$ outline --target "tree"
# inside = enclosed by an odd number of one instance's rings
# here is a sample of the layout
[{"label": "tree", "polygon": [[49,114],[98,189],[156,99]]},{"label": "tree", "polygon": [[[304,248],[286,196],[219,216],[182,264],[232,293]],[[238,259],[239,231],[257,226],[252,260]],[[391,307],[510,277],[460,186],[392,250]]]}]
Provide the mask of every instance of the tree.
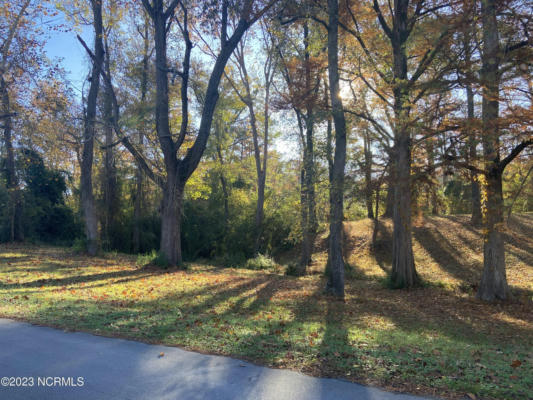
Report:
[{"label": "tree", "polygon": [[[374,84],[362,74],[359,75],[371,91],[391,112],[385,110],[388,129],[379,121],[374,118],[369,119],[386,138],[392,138],[393,144],[391,151],[390,180],[394,189],[393,198],[393,245],[391,281],[394,287],[411,287],[420,283],[415,267],[412,245],[412,188],[413,180],[411,175],[413,139],[417,132],[414,128],[420,118],[416,113],[415,106],[421,99],[444,90],[447,84],[443,77],[449,67],[447,63],[432,70],[433,61],[448,42],[455,20],[449,3],[441,2],[429,3],[425,1],[398,0],[386,7],[381,6],[379,0],[374,0],[372,4],[373,19],[378,21],[379,36],[386,38],[383,51],[390,52],[389,58],[384,58],[385,54],[377,54],[368,47],[367,37],[375,38],[376,34],[364,3],[356,9],[364,11],[365,22],[364,29],[360,17],[352,9],[353,5],[346,5],[347,19],[352,25],[342,24],[343,29],[356,39],[362,50],[366,64],[372,68],[371,74],[379,79],[379,86]],[[426,30],[422,38],[419,33],[422,25]],[[370,118],[367,114],[359,115],[365,118]],[[417,46],[413,45],[416,40]]]},{"label": "tree", "polygon": [[9,196],[10,236],[11,241],[23,239],[23,233],[20,216],[21,216],[21,201],[18,186],[18,181],[15,169],[15,156],[13,146],[13,139],[12,128],[13,126],[12,117],[16,114],[12,112],[12,107],[9,90],[9,85],[8,70],[14,67],[15,60],[13,60],[12,51],[12,47],[17,41],[21,27],[26,25],[25,20],[25,15],[26,11],[30,5],[31,0],[25,0],[21,5],[20,9],[16,10],[5,10],[6,19],[8,23],[4,29],[5,39],[2,41],[0,49],[0,93],[2,109],[3,136],[6,152],[6,180]]},{"label": "tree", "polygon": [[365,189],[364,188],[365,196],[365,200],[367,211],[367,217],[371,219],[375,218],[374,217],[373,204],[372,196],[373,198],[372,175],[372,141],[370,133],[370,129],[368,127],[365,123],[363,134],[363,142],[364,164],[363,162]]},{"label": "tree", "polygon": [[310,19],[307,15],[296,27],[298,28],[298,35],[302,35],[301,49],[298,37],[292,38],[288,32],[278,46],[282,75],[285,81],[286,91],[281,95],[277,105],[282,109],[293,109],[298,124],[299,140],[302,150],[302,162],[300,176],[300,201],[301,211],[302,245],[300,260],[294,272],[297,275],[305,275],[307,266],[311,264],[313,250],[318,228],[318,224],[316,208],[316,183],[317,179],[315,147],[315,127],[319,119],[319,114],[323,107],[319,99],[323,68],[323,60],[311,48],[316,38],[313,38],[314,29]]},{"label": "tree", "polygon": [[[467,129],[469,129],[468,136],[468,160],[471,165],[478,159],[477,152],[478,139],[476,136],[474,122],[475,115],[474,108],[474,94],[472,86],[472,80],[471,76],[472,72],[472,44],[475,33],[475,23],[472,22],[465,27],[463,35],[463,45],[465,62],[466,76],[465,86],[467,105],[467,118],[468,122]],[[479,226],[482,221],[480,187],[478,178],[475,171],[470,171],[471,201],[471,221],[474,226]],[[465,1],[465,13],[471,15],[475,15],[476,1],[473,1],[471,5],[469,1]]]},{"label": "tree", "polygon": [[226,73],[226,77],[230,82],[235,92],[243,103],[247,106],[248,110],[251,129],[257,178],[257,197],[255,219],[255,239],[254,252],[257,253],[260,251],[264,217],[265,189],[267,170],[270,118],[270,97],[271,89],[276,69],[276,64],[275,49],[271,40],[271,36],[266,27],[262,25],[261,35],[264,41],[263,48],[265,55],[262,70],[262,87],[264,96],[263,101],[263,110],[262,114],[263,124],[262,147],[260,141],[259,125],[256,114],[256,100],[253,95],[251,81],[246,64],[245,49],[245,42],[243,39],[236,49],[235,53],[236,65],[243,88],[243,93]]},{"label": "tree", "polygon": [[527,147],[533,145],[533,140],[530,131],[509,153],[505,158],[501,159],[501,128],[502,122],[499,118],[502,65],[506,61],[512,60],[515,53],[523,48],[528,44],[529,38],[502,48],[500,41],[500,32],[497,19],[498,9],[497,1],[492,0],[483,0],[481,9],[482,29],[483,34],[482,63],[480,79],[483,88],[482,93],[482,134],[483,154],[485,166],[484,171],[486,182],[486,203],[484,253],[484,267],[477,297],[486,301],[493,301],[497,299],[506,300],[510,294],[506,277],[503,229],[504,227],[503,212],[502,174],[507,165],[514,159]]},{"label": "tree", "polygon": [[88,254],[94,256],[98,250],[98,232],[96,208],[93,190],[92,177],[94,150],[94,144],[96,132],[95,124],[96,116],[97,100],[100,83],[100,75],[103,69],[104,56],[103,39],[102,2],[98,0],[91,0],[91,5],[93,14],[94,40],[94,57],[92,60],[92,68],[89,91],[87,96],[85,113],[84,118],[84,127],[81,166],[81,179],[80,186],[81,202],[83,210]]},{"label": "tree", "polygon": [[[165,8],[163,0],[143,0],[143,5],[151,19],[154,28],[156,85],[156,102],[155,113],[156,127],[160,148],[163,154],[165,169],[165,176],[151,169],[145,158],[123,133],[119,123],[119,105],[115,94],[113,97],[113,122],[115,130],[121,141],[143,168],[148,177],[163,189],[163,198],[161,210],[161,235],[160,252],[170,265],[181,265],[183,260],[181,245],[181,218],[184,188],[187,181],[199,164],[206,146],[218,97],[218,86],[228,60],[245,32],[274,4],[274,0],[261,6],[256,5],[254,0],[246,0],[237,10],[229,10],[229,2],[223,1],[220,11],[220,22],[219,29],[220,48],[208,82],[198,130],[196,138],[183,157],[179,157],[179,151],[189,133],[188,90],[190,67],[190,56],[193,45],[189,32],[189,9],[183,1],[174,0]],[[181,71],[168,67],[167,56],[167,35],[171,22],[178,19],[174,12],[179,5],[182,21],[178,24],[185,44],[185,49]],[[169,72],[181,77],[181,120],[180,129],[176,139],[172,134],[169,122],[169,102],[168,79]],[[228,29],[228,11],[234,11],[237,19],[233,32],[229,36]],[[100,71],[108,85],[112,89],[112,79],[105,71]],[[79,37],[93,60],[97,59]],[[217,3],[211,11],[218,12]]]},{"label": "tree", "polygon": [[338,39],[339,11],[338,0],[328,0],[328,65],[330,96],[332,113],[335,127],[335,147],[333,165],[331,173],[330,190],[330,220],[329,253],[330,272],[327,287],[329,291],[339,298],[344,298],[344,263],[342,251],[343,198],[344,194],[344,173],[346,154],[346,124],[342,102],[340,96],[338,54]]},{"label": "tree", "polygon": [[[148,105],[147,96],[148,92],[149,74],[150,46],[149,36],[150,34],[148,15],[143,11],[143,24],[137,30],[142,39],[142,54],[140,84],[140,112],[138,126],[138,146],[141,147],[147,134],[147,125],[146,116]],[[143,169],[138,165],[136,166],[135,181],[134,208],[133,215],[134,219],[133,240],[133,249],[135,253],[139,252],[141,248],[140,240],[141,234],[141,221],[143,216],[144,200],[144,176]]]},{"label": "tree", "polygon": [[[112,93],[108,86],[104,86],[102,101],[102,116],[104,141],[103,152],[103,170],[101,186],[102,186],[102,208],[100,213],[101,219],[102,242],[110,249],[114,236],[113,234],[116,229],[117,220],[120,209],[120,202],[119,184],[116,164],[116,160],[112,120],[113,116]],[[106,25],[103,29],[103,35],[104,57],[102,68],[105,70],[107,75],[111,75],[112,63],[110,48],[114,44],[112,40],[113,30],[117,17],[118,11],[115,3],[111,1],[108,11]]]}]

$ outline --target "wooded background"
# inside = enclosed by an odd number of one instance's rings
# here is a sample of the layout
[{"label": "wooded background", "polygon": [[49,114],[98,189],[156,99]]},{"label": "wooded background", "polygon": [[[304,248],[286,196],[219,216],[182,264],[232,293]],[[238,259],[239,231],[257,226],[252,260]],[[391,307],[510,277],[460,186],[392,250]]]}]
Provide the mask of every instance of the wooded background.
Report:
[{"label": "wooded background", "polygon": [[[30,241],[82,247],[92,256],[101,250],[141,253],[157,250],[162,264],[181,265],[184,260],[208,258],[229,266],[241,265],[258,254],[274,256],[295,248],[300,253],[288,267],[289,274],[305,275],[319,233],[329,230],[328,289],[341,298],[344,292],[344,264],[342,250],[342,220],[393,219],[391,284],[396,288],[420,285],[412,250],[412,224],[425,215],[470,214],[473,226],[484,226],[484,270],[477,295],[484,300],[505,299],[510,295],[506,280],[503,231],[511,213],[533,212],[533,164],[531,159],[533,104],[531,30],[531,7],[522,1],[469,0],[323,1],[72,0],[59,2],[1,0],[0,5],[0,80],[1,110],[0,241]],[[93,27],[94,41],[87,43],[78,35],[91,69],[80,94],[75,92],[58,60],[49,60],[42,48],[53,31],[66,30],[74,36],[83,27]]]}]

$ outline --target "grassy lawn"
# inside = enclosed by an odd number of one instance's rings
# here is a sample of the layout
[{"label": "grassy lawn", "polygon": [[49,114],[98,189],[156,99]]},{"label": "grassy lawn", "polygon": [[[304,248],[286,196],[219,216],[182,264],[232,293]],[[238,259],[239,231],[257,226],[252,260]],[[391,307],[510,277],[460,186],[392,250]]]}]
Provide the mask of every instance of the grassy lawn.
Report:
[{"label": "grassy lawn", "polygon": [[[354,276],[347,283],[346,303],[335,301],[323,295],[324,277],[318,273],[299,279],[285,276],[279,271],[254,271],[216,267],[204,264],[190,264],[188,270],[163,270],[135,265],[136,257],[112,254],[90,259],[68,249],[24,246],[0,246],[0,316],[24,320],[39,324],[182,347],[202,352],[230,355],[270,366],[298,370],[312,375],[338,377],[395,390],[453,398],[526,399],[533,393],[533,307],[531,301],[533,289],[533,236],[529,232],[533,221],[531,216],[516,219],[516,227],[508,235],[508,279],[516,298],[508,304],[488,305],[475,300],[472,288],[480,275],[480,255],[474,256],[482,244],[480,233],[470,228],[458,217],[429,219],[415,230],[417,268],[429,285],[415,290],[387,290],[381,282],[387,268],[388,250],[370,251],[364,231],[370,221],[362,221],[360,226],[347,224],[348,253]],[[389,230],[385,222],[380,239],[384,244]],[[321,260],[324,254],[318,253],[314,259]]]}]

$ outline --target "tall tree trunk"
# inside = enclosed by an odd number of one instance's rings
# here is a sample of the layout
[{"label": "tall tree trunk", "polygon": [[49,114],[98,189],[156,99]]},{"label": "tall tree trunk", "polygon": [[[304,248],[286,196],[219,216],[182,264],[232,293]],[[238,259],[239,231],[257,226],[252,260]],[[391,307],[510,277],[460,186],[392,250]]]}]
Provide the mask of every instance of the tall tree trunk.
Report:
[{"label": "tall tree trunk", "polygon": [[382,217],[387,218],[392,218],[394,213],[394,185],[392,171],[392,166],[391,168],[391,172],[389,172],[387,179],[387,194],[385,200],[385,209],[383,214]]},{"label": "tall tree trunk", "polygon": [[311,114],[306,117],[306,131],[305,136],[306,144],[304,153],[302,177],[302,188],[304,193],[302,207],[305,211],[306,219],[301,221],[305,222],[303,228],[303,238],[301,259],[300,263],[302,268],[302,275],[304,275],[306,268],[312,262],[312,254],[318,226],[316,213],[315,176],[314,148],[313,129],[313,114],[311,110]]},{"label": "tall tree trunk", "polygon": [[218,119],[215,122],[214,130],[216,141],[216,152],[218,160],[220,164],[220,174],[219,178],[223,194],[224,212],[224,234],[228,233],[229,223],[229,193],[227,181],[224,172],[224,166],[225,164],[222,151],[222,143],[221,145],[222,138],[220,122]]},{"label": "tall tree trunk", "polygon": [[[467,74],[465,87],[467,104],[467,111],[468,147],[468,161],[471,165],[476,162],[478,157],[477,152],[478,138],[473,126],[475,116],[474,107],[474,95],[472,87],[472,68],[471,64],[472,60],[472,43],[475,33],[475,24],[471,24],[465,28],[463,45],[465,54],[465,61],[467,70]],[[478,226],[482,223],[481,200],[480,186],[477,175],[475,171],[470,171],[471,203],[471,222],[474,226]],[[473,16],[476,14],[476,1],[466,0],[464,2],[465,11]]]},{"label": "tall tree trunk", "polygon": [[8,212],[10,223],[10,241],[23,240],[23,233],[21,227],[20,218],[21,214],[20,210],[21,206],[21,201],[18,189],[18,182],[16,174],[14,148],[13,150],[12,127],[12,121],[10,104],[9,91],[4,77],[0,74],[0,91],[2,99],[2,113],[6,116],[3,119],[4,141],[6,156],[6,179],[8,194]]},{"label": "tall tree trunk", "polygon": [[509,291],[506,276],[506,272],[503,229],[504,229],[503,214],[502,175],[500,168],[493,168],[487,176],[487,187],[486,220],[485,224],[486,236],[484,242],[484,268],[477,296],[479,298],[486,301],[493,301],[497,299],[504,300],[508,299]]},{"label": "tall tree trunk", "polygon": [[[262,231],[264,216],[264,199],[266,176],[266,171],[262,169],[261,152],[259,144],[259,134],[257,126],[257,121],[250,89],[246,81],[245,85],[247,89],[247,95],[246,99],[250,115],[250,121],[252,129],[254,152],[254,156],[256,165],[257,185],[257,197],[255,217],[255,237],[254,252],[258,253],[260,250]],[[247,80],[247,76],[243,60],[242,67]],[[263,158],[265,158],[267,154],[263,154]]]},{"label": "tall tree trunk", "polygon": [[310,260],[307,254],[309,254],[309,242],[305,239],[308,237],[309,217],[309,210],[307,197],[306,174],[306,165],[308,156],[304,128],[303,115],[299,109],[295,108],[294,109],[297,119],[299,131],[299,135],[303,152],[302,162],[300,170],[300,207],[301,213],[300,213],[302,233],[302,246],[300,258],[300,261],[297,265],[294,274],[298,276],[303,276],[306,272],[307,266]]},{"label": "tall tree trunk", "polygon": [[438,215],[439,211],[438,203],[437,188],[437,183],[435,169],[434,167],[435,163],[435,152],[434,139],[430,138],[426,140],[426,150],[428,161],[428,165],[429,173],[427,186],[429,211],[430,211],[432,215]]},{"label": "tall tree trunk", "polygon": [[[267,169],[269,133],[269,122],[270,90],[271,80],[270,69],[265,68],[265,76],[264,121],[263,154],[262,165],[260,169],[261,173],[258,177],[258,194],[257,215],[256,226],[257,232],[255,249],[258,253],[261,249],[264,215],[265,192]],[[271,63],[272,59],[270,58],[268,62]]]},{"label": "tall tree trunk", "polygon": [[393,31],[391,35],[391,41],[393,52],[393,76],[399,83],[394,86],[394,139],[395,145],[393,151],[394,191],[393,236],[392,269],[391,278],[392,284],[396,287],[410,287],[418,284],[418,278],[415,267],[412,245],[411,219],[412,215],[411,188],[411,132],[409,128],[409,100],[406,46],[409,1],[405,0],[396,2],[393,19]]},{"label": "tall tree trunk", "polygon": [[168,68],[167,63],[167,18],[164,13],[162,1],[157,1],[153,3],[155,8],[152,17],[154,26],[156,83],[156,99],[155,116],[158,139],[163,153],[166,177],[163,189],[163,197],[161,209],[161,228],[160,251],[168,263],[173,266],[182,264],[181,242],[180,231],[181,203],[183,187],[181,184],[175,143],[172,138],[169,122]]},{"label": "tall tree trunk", "polygon": [[[138,131],[138,142],[140,147],[142,147],[146,131],[146,113],[148,105],[146,99],[147,93],[149,66],[149,23],[148,18],[145,14],[144,26],[143,45],[143,54],[140,86],[141,102],[141,113]],[[141,223],[143,215],[144,199],[143,183],[144,179],[142,168],[138,165],[136,169],[135,179],[134,211],[133,246],[133,250],[135,254],[141,251]]]},{"label": "tall tree trunk", "polygon": [[266,171],[260,171],[257,178],[257,202],[256,207],[255,222],[256,236],[254,249],[256,254],[262,251],[262,238],[264,215],[265,189],[266,181]]},{"label": "tall tree trunk", "polygon": [[[482,221],[481,204],[480,187],[476,172],[471,170],[470,175],[471,197],[471,223],[475,226],[479,226]],[[469,159],[469,163],[474,163],[477,159],[477,141],[475,132],[470,128],[468,143]],[[474,120],[474,97],[472,88],[470,83],[467,83],[466,91],[467,99],[467,117],[470,123]]]},{"label": "tall tree trunk", "polygon": [[332,179],[330,183],[330,226],[329,249],[330,273],[327,288],[331,293],[340,298],[344,298],[344,263],[342,251],[343,198],[344,194],[344,173],[346,154],[346,124],[342,102],[340,97],[338,55],[338,23],[339,13],[338,0],[328,0],[328,64],[329,80],[332,114],[335,125],[335,150],[332,173]]},{"label": "tall tree trunk", "polygon": [[8,84],[5,79],[5,74],[9,65],[9,56],[12,44],[20,25],[20,23],[31,1],[27,0],[23,2],[19,2],[20,8],[16,16],[6,31],[4,31],[3,41],[0,45],[1,54],[0,63],[0,94],[2,106],[3,118],[4,141],[6,152],[6,177],[7,189],[9,194],[8,203],[8,214],[10,221],[10,241],[24,240],[24,230],[22,224],[22,198],[21,193],[18,189],[18,182],[16,173],[15,156],[13,147],[12,128],[12,114],[10,101]]},{"label": "tall tree trunk", "polygon": [[367,210],[367,217],[374,220],[373,203],[372,173],[372,153],[370,139],[368,131],[365,131],[363,136],[364,154],[365,163],[364,167],[365,181],[365,199]]},{"label": "tall tree trunk", "polygon": [[221,172],[220,176],[220,180],[223,193],[224,213],[224,230],[226,234],[228,232],[229,224],[229,194],[227,182],[223,172]]},{"label": "tall tree trunk", "polygon": [[379,207],[380,195],[381,183],[381,179],[378,179],[377,183],[376,192],[376,201],[375,212],[374,225],[373,229],[371,247],[374,249],[376,245],[379,226]]},{"label": "tall tree trunk", "polygon": [[160,250],[169,265],[173,266],[182,264],[183,260],[181,245],[181,214],[183,199],[183,185],[178,182],[173,176],[174,179],[168,179],[167,184],[163,190],[163,196],[161,214],[161,235]]},{"label": "tall tree trunk", "polygon": [[414,258],[412,249],[411,214],[411,174],[410,163],[411,159],[410,140],[408,135],[403,134],[399,136],[396,146],[394,150],[395,156],[395,178],[393,228],[393,258],[391,280],[395,287],[412,287],[418,283],[418,277],[415,269]]},{"label": "tall tree trunk", "polygon": [[304,146],[302,190],[304,194],[302,197],[303,202],[301,205],[305,212],[305,219],[302,217],[303,237],[299,273],[305,275],[307,266],[311,264],[314,247],[318,226],[316,211],[316,200],[315,185],[316,179],[315,164],[314,141],[314,124],[315,120],[314,111],[314,105],[311,99],[312,93],[312,82],[309,45],[309,27],[307,22],[304,22],[303,28],[304,50],[305,86],[305,93],[309,98],[306,103],[305,126],[305,137],[303,141]]},{"label": "tall tree trunk", "polygon": [[503,224],[502,168],[500,164],[500,136],[498,124],[499,106],[499,93],[500,73],[499,69],[500,53],[499,35],[496,14],[495,0],[483,0],[482,6],[483,45],[482,54],[481,80],[483,87],[482,114],[482,125],[483,131],[482,140],[487,182],[486,193],[487,191],[484,251],[484,268],[478,292],[477,297],[486,301],[492,301],[496,299],[504,300],[508,298],[509,292],[506,276],[505,263],[504,241],[502,232]]},{"label": "tall tree trunk", "polygon": [[265,86],[264,109],[263,142],[262,150],[259,141],[259,134],[258,123],[255,112],[254,100],[252,94],[252,90],[245,60],[245,52],[242,46],[237,53],[237,60],[239,69],[245,91],[244,95],[240,93],[234,85],[234,88],[237,94],[246,105],[248,109],[252,132],[253,152],[256,166],[257,186],[257,197],[255,217],[255,234],[254,253],[258,253],[261,251],[264,215],[265,192],[268,154],[269,125],[270,88],[272,81],[273,73],[272,54],[267,54],[267,58],[263,67]]},{"label": "tall tree trunk", "polygon": [[81,170],[81,200],[85,222],[85,228],[88,254],[92,256],[96,254],[98,249],[98,235],[97,218],[92,183],[93,153],[95,134],[96,132],[95,125],[97,98],[99,89],[100,77],[100,70],[102,66],[104,55],[102,40],[102,11],[101,2],[96,0],[92,0],[93,22],[95,32],[94,49],[94,56],[89,93],[87,99],[87,106],[85,115]]},{"label": "tall tree trunk", "polygon": [[[117,180],[117,175],[115,161],[113,141],[113,123],[112,96],[111,89],[106,85],[104,91],[103,110],[105,147],[104,154],[104,168],[103,187],[104,207],[102,215],[102,232],[105,245],[111,248],[112,244],[111,231],[113,229],[115,218],[119,210],[118,203]],[[105,50],[105,65],[106,73],[110,76],[110,57],[108,48],[107,39],[104,40]]]},{"label": "tall tree trunk", "polygon": [[385,180],[387,187],[387,192],[385,200],[385,209],[382,215],[383,218],[392,218],[394,213],[394,171],[393,152],[389,150],[388,155],[391,161],[386,169],[386,176]]}]

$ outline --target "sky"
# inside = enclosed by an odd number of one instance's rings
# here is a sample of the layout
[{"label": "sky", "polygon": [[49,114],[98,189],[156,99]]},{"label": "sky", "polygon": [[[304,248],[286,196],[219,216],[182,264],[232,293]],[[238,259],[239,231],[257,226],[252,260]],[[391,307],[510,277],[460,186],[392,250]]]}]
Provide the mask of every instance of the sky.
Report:
[{"label": "sky", "polygon": [[[78,33],[91,48],[93,44],[93,31],[91,26],[80,26],[81,32],[71,30],[66,32],[63,30],[49,30],[44,48],[48,58],[58,62],[61,67],[66,71],[67,75],[76,96],[81,99],[82,92],[89,72],[89,61],[85,50],[76,37]],[[273,148],[285,157],[292,158],[294,154],[298,154],[298,142],[290,139],[283,135],[275,140],[273,144]],[[54,18],[53,22],[57,24],[72,25],[66,21],[64,15],[60,14]]]},{"label": "sky", "polygon": [[[58,60],[60,65],[64,68],[76,94],[80,96],[84,81],[86,80],[89,69],[89,63],[85,51],[82,46],[78,41],[76,37],[77,32],[73,30],[66,32],[63,30],[50,30],[44,48],[48,58],[52,60]],[[81,27],[80,36],[90,45],[92,46],[91,27]],[[55,21],[59,24],[64,23],[70,25],[64,20],[64,16],[61,14],[56,17]]]}]

